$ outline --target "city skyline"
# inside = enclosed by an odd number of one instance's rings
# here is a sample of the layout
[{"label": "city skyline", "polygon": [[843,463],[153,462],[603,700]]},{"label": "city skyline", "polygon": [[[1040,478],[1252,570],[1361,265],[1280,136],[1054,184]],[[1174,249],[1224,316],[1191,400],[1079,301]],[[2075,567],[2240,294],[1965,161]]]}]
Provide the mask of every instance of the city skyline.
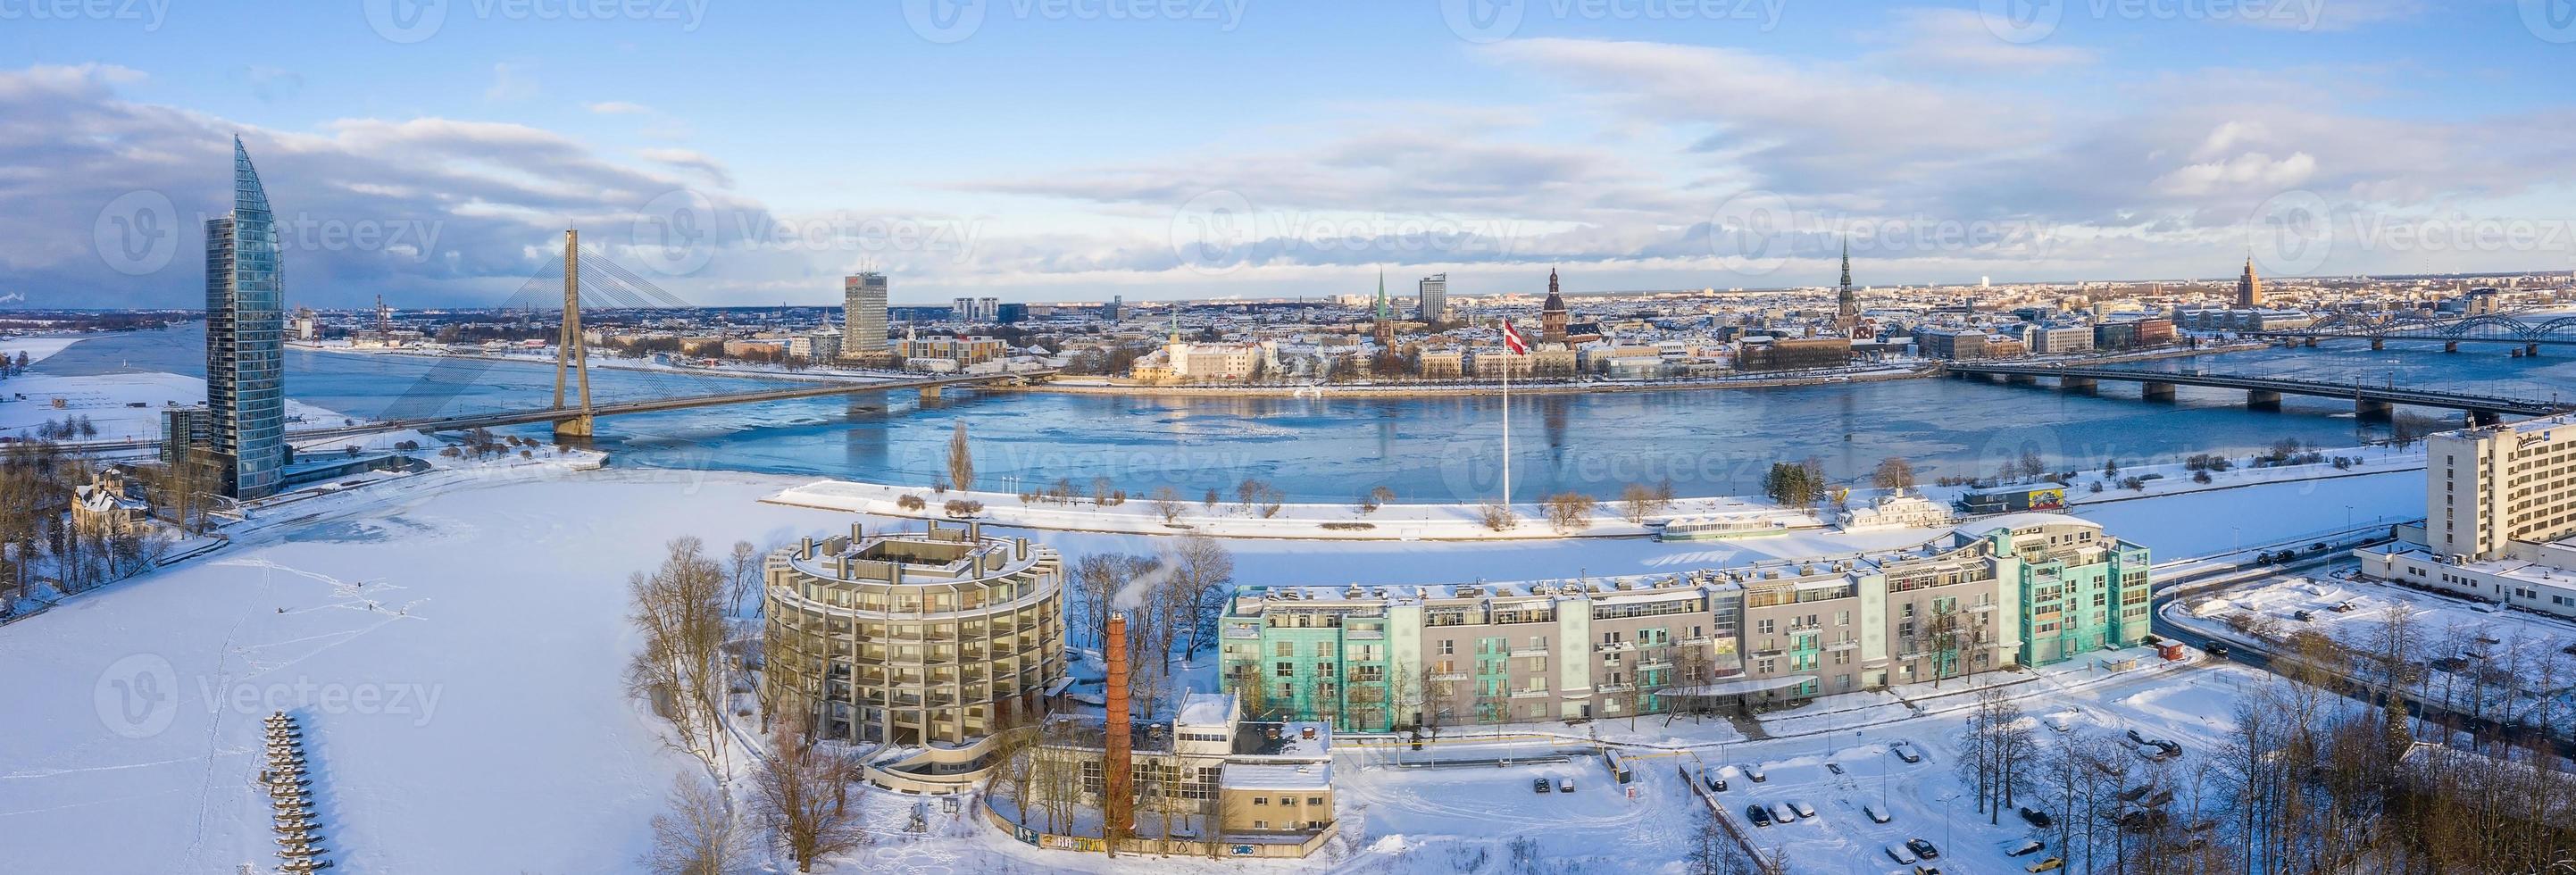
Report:
[{"label": "city skyline", "polygon": [[[43,243],[16,257],[0,282],[20,306],[176,306],[189,295],[171,256],[221,193],[181,172],[236,132],[287,173],[281,244],[310,266],[307,305],[460,306],[498,303],[538,268],[555,232],[577,226],[694,303],[827,303],[838,278],[866,267],[898,275],[918,303],[987,296],[1016,301],[1308,296],[1366,289],[1377,266],[1452,275],[1454,293],[1522,286],[1545,264],[1582,265],[1573,290],[1824,285],[1844,237],[1887,285],[2217,276],[2251,245],[2265,276],[2565,270],[2576,250],[2555,207],[2566,195],[2566,111],[2527,71],[2565,59],[2565,35],[2505,4],[2340,3],[2248,20],[2069,8],[2039,29],[1961,3],[1826,10],[1733,3],[1712,21],[1651,21],[1626,4],[1495,4],[1499,19],[1444,17],[1442,8],[1202,6],[1220,18],[1112,19],[1070,7],[963,4],[972,20],[907,19],[903,10],[670,8],[630,20],[575,19],[533,7],[390,3],[284,23],[282,45],[253,66],[232,55],[234,21],[32,20],[0,48],[0,100],[14,116],[55,122],[0,138],[13,164],[52,170],[24,186],[8,234]],[[747,79],[685,75],[724,57],[818,57],[855,46],[912,75],[895,85],[817,101]],[[2174,43],[2244,60],[2230,67],[2153,48]],[[970,96],[988,111],[963,118],[939,107]],[[1120,60],[1068,54],[1067,45],[1104,46]],[[386,58],[419,75],[391,76],[367,65]]]}]

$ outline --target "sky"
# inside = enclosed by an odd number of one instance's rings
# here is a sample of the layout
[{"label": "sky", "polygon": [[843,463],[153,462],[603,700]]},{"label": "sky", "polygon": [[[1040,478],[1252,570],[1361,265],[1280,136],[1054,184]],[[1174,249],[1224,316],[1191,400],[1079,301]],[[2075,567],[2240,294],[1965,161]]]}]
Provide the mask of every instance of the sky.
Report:
[{"label": "sky", "polygon": [[1446,271],[1455,297],[1539,291],[1554,266],[1570,292],[1829,285],[1847,243],[1862,285],[2232,277],[2249,256],[2265,276],[2568,270],[2576,264],[2576,0],[1255,0],[381,0],[320,4],[131,0],[0,0],[0,307],[192,307],[203,300],[202,221],[227,209],[231,137],[245,142],[280,218],[289,302],[302,305],[480,306],[544,300],[528,280],[557,258],[563,229],[682,300],[708,305],[837,304],[842,274],[882,269],[900,306],[972,295],[1024,301],[1312,296],[1371,293],[1382,269],[1394,293]]}]

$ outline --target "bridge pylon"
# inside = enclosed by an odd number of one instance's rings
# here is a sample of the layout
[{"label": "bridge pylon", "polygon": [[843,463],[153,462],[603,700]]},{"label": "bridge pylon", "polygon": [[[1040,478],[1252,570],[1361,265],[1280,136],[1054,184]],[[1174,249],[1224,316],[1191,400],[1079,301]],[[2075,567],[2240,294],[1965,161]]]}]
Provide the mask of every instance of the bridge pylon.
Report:
[{"label": "bridge pylon", "polygon": [[587,363],[587,349],[579,311],[578,229],[568,229],[565,233],[563,256],[564,276],[564,298],[557,352],[557,365],[553,405],[558,410],[566,409],[567,375],[577,375],[578,391],[578,415],[554,421],[554,433],[559,438],[587,438],[593,436],[594,419]]}]

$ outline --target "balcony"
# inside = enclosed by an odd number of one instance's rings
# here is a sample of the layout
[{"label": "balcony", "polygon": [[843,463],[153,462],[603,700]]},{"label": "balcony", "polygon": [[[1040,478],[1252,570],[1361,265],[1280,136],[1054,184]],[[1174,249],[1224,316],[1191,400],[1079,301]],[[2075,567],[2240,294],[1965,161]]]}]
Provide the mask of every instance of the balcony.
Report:
[{"label": "balcony", "polygon": [[1640,661],[1635,665],[1639,669],[1649,669],[1667,668],[1672,665],[1672,660],[1665,658],[1657,657]]},{"label": "balcony", "polygon": [[1346,629],[1343,636],[1347,640],[1367,641],[1372,640],[1381,640],[1385,638],[1384,630],[1370,630]]},{"label": "balcony", "polygon": [[1551,655],[1552,651],[1544,646],[1524,646],[1512,648],[1509,652],[1511,657],[1542,657]]},{"label": "balcony", "polygon": [[1634,649],[1634,645],[1627,641],[1612,641],[1596,644],[1593,650],[1597,653],[1620,652]]},{"label": "balcony", "polygon": [[1542,698],[1549,696],[1552,691],[1545,689],[1512,690],[1509,695],[1513,699]]},{"label": "balcony", "polygon": [[1468,673],[1460,671],[1435,671],[1428,675],[1429,679],[1436,682],[1454,682],[1467,680],[1469,677]]}]

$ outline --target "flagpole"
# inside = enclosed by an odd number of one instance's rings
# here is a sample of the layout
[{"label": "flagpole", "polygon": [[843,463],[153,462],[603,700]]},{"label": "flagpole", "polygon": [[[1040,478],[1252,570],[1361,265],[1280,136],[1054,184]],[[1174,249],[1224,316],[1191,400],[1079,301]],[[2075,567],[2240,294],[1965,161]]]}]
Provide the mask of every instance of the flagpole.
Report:
[{"label": "flagpole", "polygon": [[1512,366],[1511,362],[1517,359],[1517,355],[1510,352],[1507,346],[1502,373],[1502,499],[1504,507],[1508,511],[1512,502],[1510,470],[1511,463],[1510,434],[1509,375]]}]

